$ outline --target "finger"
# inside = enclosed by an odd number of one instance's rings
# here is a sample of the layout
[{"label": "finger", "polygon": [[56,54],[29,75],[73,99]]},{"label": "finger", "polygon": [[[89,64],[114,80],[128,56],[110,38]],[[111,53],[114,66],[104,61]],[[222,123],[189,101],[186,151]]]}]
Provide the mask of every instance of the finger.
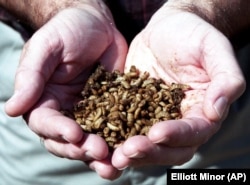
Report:
[{"label": "finger", "polygon": [[[46,82],[53,72],[57,65],[59,53],[61,52],[62,45],[57,40],[52,38],[42,37],[41,35],[47,35],[42,33],[40,36],[36,36],[40,34],[39,32],[33,36],[30,41],[26,44],[21,57],[20,64],[17,70],[15,81],[15,92],[11,99],[6,103],[5,109],[7,114],[11,116],[16,116],[24,114],[28,110],[33,106],[40,97],[43,91]],[[52,48],[58,48],[52,51],[51,52]]]},{"label": "finger", "polygon": [[[231,103],[237,99],[245,90],[245,81],[242,73],[234,55],[232,54],[234,53],[228,40],[222,36],[218,38],[212,35],[205,40],[204,49],[204,55],[203,64],[211,80],[211,82],[206,92],[204,103],[204,111],[206,115],[209,119],[214,121],[218,121],[224,118]],[[209,42],[213,42],[217,39],[220,44],[214,44]],[[209,47],[213,46],[213,48]]]},{"label": "finger", "polygon": [[66,142],[58,141],[51,139],[48,138],[44,140],[44,145],[48,151],[52,153],[57,156],[66,158],[71,159],[84,161],[95,160],[101,160],[107,157],[108,153],[108,148],[104,140],[98,136],[91,134],[84,134],[82,140],[77,143],[74,144]]},{"label": "finger", "polygon": [[30,128],[37,134],[42,136],[46,138],[50,138],[56,140],[64,140],[70,143],[78,143],[82,138],[84,134],[80,126],[73,120],[63,115],[59,112],[53,109],[45,107],[38,107],[40,108],[35,108],[29,115],[27,118],[27,121]]},{"label": "finger", "polygon": [[103,160],[96,160],[92,161],[89,163],[89,167],[93,170],[97,172],[98,175],[105,179],[114,180],[121,176],[122,172],[123,171],[119,170],[112,165],[109,157]]},{"label": "finger", "polygon": [[160,122],[154,125],[150,130],[148,136],[149,140],[154,143],[163,144],[172,147],[183,147],[198,146],[204,143],[219,129],[220,125],[220,124],[216,123],[212,123],[204,120],[200,118],[184,118],[186,119],[177,120],[173,120],[162,122]]},{"label": "finger", "polygon": [[128,48],[127,49],[127,44],[125,40],[121,34],[116,30],[114,30],[114,39],[110,46],[108,47],[107,51],[103,54],[101,58],[99,59],[101,63],[106,69],[110,71],[117,70],[123,71],[124,69],[124,65]]},{"label": "finger", "polygon": [[206,92],[205,98],[204,101],[204,112],[209,119],[213,121],[218,121],[223,120],[226,116],[231,103],[241,96],[245,89],[245,83],[240,73],[238,75],[226,72],[221,72],[212,78],[211,82]]},{"label": "finger", "polygon": [[119,147],[114,150],[112,157],[112,165],[116,168],[120,170],[124,170],[125,169],[131,165],[131,160],[130,156],[125,155],[123,152],[123,147],[124,149],[123,145],[120,145]]},{"label": "finger", "polygon": [[197,147],[169,147],[165,145],[152,143],[147,137],[143,136],[136,136],[129,139],[119,148],[115,152],[112,159],[112,163],[115,167],[119,169],[123,169],[129,166],[133,166],[152,165],[152,164],[157,165],[178,165],[182,164],[190,159],[193,155]]}]

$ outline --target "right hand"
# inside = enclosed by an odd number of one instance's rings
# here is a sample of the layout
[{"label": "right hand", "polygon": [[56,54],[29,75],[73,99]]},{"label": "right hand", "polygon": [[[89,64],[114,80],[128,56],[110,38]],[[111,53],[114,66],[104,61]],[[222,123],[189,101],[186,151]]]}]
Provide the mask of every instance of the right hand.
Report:
[{"label": "right hand", "polygon": [[112,163],[116,168],[121,169],[130,166],[134,167],[150,165],[179,165],[191,159],[198,148],[210,139],[219,129],[223,120],[226,118],[229,108],[234,101],[241,96],[245,89],[245,80],[240,68],[234,55],[231,44],[224,35],[200,17],[195,14],[174,8],[166,3],[166,6],[164,6],[155,13],[146,27],[135,37],[130,46],[126,62],[126,69],[133,65],[138,67],[140,71],[148,71],[152,77],[163,79],[167,83],[171,84],[171,82],[190,85],[191,89],[185,92],[186,96],[181,105],[182,119],[163,121],[156,124],[151,128],[147,136],[135,136],[128,139],[114,151],[112,158]]},{"label": "right hand", "polygon": [[70,109],[81,91],[93,65],[98,61],[109,70],[118,69],[122,71],[124,66],[125,59],[127,52],[127,45],[123,37],[117,30],[112,22],[112,18],[106,18],[101,12],[89,7],[85,8],[72,8],[63,10],[54,17],[38,30],[26,44],[22,54],[20,64],[17,70],[15,82],[15,93],[7,103],[5,108],[8,115],[13,116],[25,115],[28,125],[35,133],[44,138],[44,144],[48,151],[58,156],[87,162],[91,168],[104,178],[113,179],[118,177],[121,173],[110,164],[108,154],[108,146],[102,138],[93,134],[84,134],[81,127],[72,120],[61,114],[60,110]]}]

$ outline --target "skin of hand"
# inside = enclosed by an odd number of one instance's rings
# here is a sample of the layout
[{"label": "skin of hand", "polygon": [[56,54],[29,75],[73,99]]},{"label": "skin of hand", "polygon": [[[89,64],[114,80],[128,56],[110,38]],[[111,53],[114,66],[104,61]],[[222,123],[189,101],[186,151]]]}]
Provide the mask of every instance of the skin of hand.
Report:
[{"label": "skin of hand", "polygon": [[71,8],[63,10],[38,30],[26,44],[24,48],[16,75],[15,84],[15,92],[11,99],[6,103],[5,110],[11,116],[16,116],[25,114],[25,118],[29,126],[35,133],[44,138],[44,144],[46,149],[57,156],[84,161],[102,177],[112,179],[118,177],[121,173],[111,165],[107,145],[103,139],[93,134],[87,134],[83,133],[81,127],[72,120],[64,116],[60,111],[73,108],[72,102],[76,102],[83,87],[85,81],[89,75],[92,67],[98,61],[109,70],[118,69],[122,71],[124,68],[124,64],[127,52],[127,44],[123,37],[116,29],[113,23],[106,19],[97,11],[88,7],[87,9]]},{"label": "skin of hand", "polygon": [[134,65],[142,71],[148,71],[153,77],[162,78],[165,82],[169,83],[173,82],[190,85],[191,90],[187,91],[181,106],[183,117],[179,120],[173,120],[160,122],[154,125],[150,130],[148,136],[135,136],[130,138],[114,151],[112,158],[112,162],[113,166],[119,169],[123,169],[129,166],[156,165],[180,165],[192,158],[199,146],[203,144],[219,130],[221,123],[226,116],[230,105],[235,100],[244,92],[245,86],[245,80],[235,58],[231,45],[227,38],[220,32],[211,25],[196,15],[188,12],[172,9],[164,6],[156,12],[144,30],[135,37],[129,49],[126,62],[125,70],[128,70],[131,65]]},{"label": "skin of hand", "polygon": [[79,126],[73,121],[62,115],[59,110],[68,108],[76,99],[76,94],[80,92],[83,84],[90,72],[91,65],[98,60],[109,70],[116,69],[123,70],[127,49],[126,43],[122,37],[109,22],[101,21],[98,12],[81,11],[80,9],[67,9],[58,14],[40,29],[34,35],[26,45],[24,49],[20,65],[17,71],[14,96],[6,103],[6,112],[12,116],[25,114],[29,127],[36,133],[45,138],[44,143],[48,150],[58,156],[84,161],[103,178],[112,179],[118,178],[121,173],[118,169],[123,169],[129,166],[137,166],[154,164],[169,165],[181,164],[191,158],[199,146],[205,142],[219,129],[221,121],[225,118],[230,104],[241,95],[245,87],[245,82],[234,56],[230,43],[222,34],[213,27],[194,14],[180,11],[161,8],[153,17],[148,25],[133,41],[127,57],[126,64],[127,70],[131,65],[135,65],[142,71],[149,71],[152,76],[161,78],[168,82],[176,82],[190,85],[193,89],[186,93],[186,97],[182,104],[183,120],[162,122],[152,127],[148,136],[136,136],[129,139],[121,146],[115,150],[111,157],[108,153],[107,146],[100,137],[90,134],[84,134]]}]

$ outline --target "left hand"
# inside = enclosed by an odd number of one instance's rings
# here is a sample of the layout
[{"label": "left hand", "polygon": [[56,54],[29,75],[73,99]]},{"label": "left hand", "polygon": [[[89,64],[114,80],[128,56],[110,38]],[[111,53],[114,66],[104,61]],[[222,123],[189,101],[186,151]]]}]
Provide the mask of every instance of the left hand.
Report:
[{"label": "left hand", "polygon": [[85,6],[77,8],[70,8],[62,10],[35,33],[25,45],[17,71],[15,82],[15,93],[12,97],[6,104],[5,109],[8,115],[13,116],[25,115],[27,123],[31,130],[43,138],[45,148],[52,153],[58,156],[85,162],[102,177],[112,179],[117,178],[121,173],[111,165],[107,145],[103,139],[97,135],[84,133],[79,125],[73,120],[63,115],[60,110],[68,110],[72,109],[73,103],[79,100],[78,96],[91,71],[92,67],[99,61],[103,65],[109,70],[118,69],[123,71],[125,59],[127,52],[127,45],[124,38],[118,31],[113,24],[110,24],[110,20],[102,15],[101,10]]},{"label": "left hand", "polygon": [[169,83],[173,82],[190,85],[192,89],[186,92],[186,96],[182,103],[182,110],[183,118],[179,120],[164,121],[154,125],[150,130],[148,136],[135,136],[130,138],[122,145],[115,150],[112,159],[112,164],[119,169],[123,169],[128,166],[155,165],[179,165],[191,159],[198,147],[207,141],[220,127],[221,123],[226,116],[231,103],[237,99],[243,92],[245,87],[245,82],[243,76],[235,58],[231,45],[225,36],[211,25],[196,15],[188,12],[162,7],[155,14],[147,26],[133,41],[130,47],[126,62],[127,69],[133,64],[142,71],[148,71],[153,77],[162,78],[165,82]]}]

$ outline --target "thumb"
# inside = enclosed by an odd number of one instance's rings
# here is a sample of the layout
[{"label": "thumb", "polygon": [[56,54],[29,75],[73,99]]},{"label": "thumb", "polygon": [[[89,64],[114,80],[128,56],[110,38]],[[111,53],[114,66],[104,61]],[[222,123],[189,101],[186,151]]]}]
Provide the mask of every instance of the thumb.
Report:
[{"label": "thumb", "polygon": [[216,122],[217,121],[223,120],[226,116],[230,107],[231,103],[241,96],[245,89],[245,83],[244,79],[240,73],[236,76],[232,74],[226,73],[221,73],[215,76],[214,76],[206,92],[204,103],[204,111],[208,119],[209,119]]},{"label": "thumb", "polygon": [[51,41],[48,41],[48,38],[37,36],[36,37],[36,33],[25,45],[20,59],[20,63],[16,72],[14,92],[13,96],[6,102],[5,107],[5,112],[10,116],[19,116],[27,112],[31,107],[35,105],[35,104],[41,96],[43,92],[45,84],[50,77],[57,65],[57,61],[56,56],[59,56],[55,52],[59,52],[59,49],[56,51],[52,54],[48,51],[48,48],[51,47]]},{"label": "thumb", "polygon": [[[246,83],[243,75],[239,65],[235,57],[233,49],[230,43],[227,38],[218,34],[207,36],[207,38],[205,46],[204,51],[206,51],[204,57],[204,65],[208,74],[210,78],[210,83],[206,91],[203,108],[204,112],[209,120],[217,122],[223,120],[226,116],[228,111],[231,104],[242,95],[246,87]],[[214,40],[217,40],[219,44],[214,44]]]},{"label": "thumb", "polygon": [[[204,103],[203,108],[204,106],[204,113],[206,114],[207,118],[211,120],[216,122],[224,119],[228,112],[230,105],[237,99],[242,95],[246,87],[246,83],[244,77],[238,64],[235,58],[232,54],[232,50],[230,53],[224,54],[220,52],[221,56],[218,56],[218,59],[212,63],[207,71],[210,71],[209,74],[211,81],[206,92]],[[224,52],[228,50],[224,49]]]},{"label": "thumb", "polygon": [[40,76],[32,71],[28,71],[28,68],[27,70],[23,70],[18,72],[16,75],[15,87],[15,91],[12,97],[6,102],[5,107],[5,112],[10,116],[19,116],[25,113],[26,112],[37,102],[41,95],[44,87],[44,83],[42,81]]}]

